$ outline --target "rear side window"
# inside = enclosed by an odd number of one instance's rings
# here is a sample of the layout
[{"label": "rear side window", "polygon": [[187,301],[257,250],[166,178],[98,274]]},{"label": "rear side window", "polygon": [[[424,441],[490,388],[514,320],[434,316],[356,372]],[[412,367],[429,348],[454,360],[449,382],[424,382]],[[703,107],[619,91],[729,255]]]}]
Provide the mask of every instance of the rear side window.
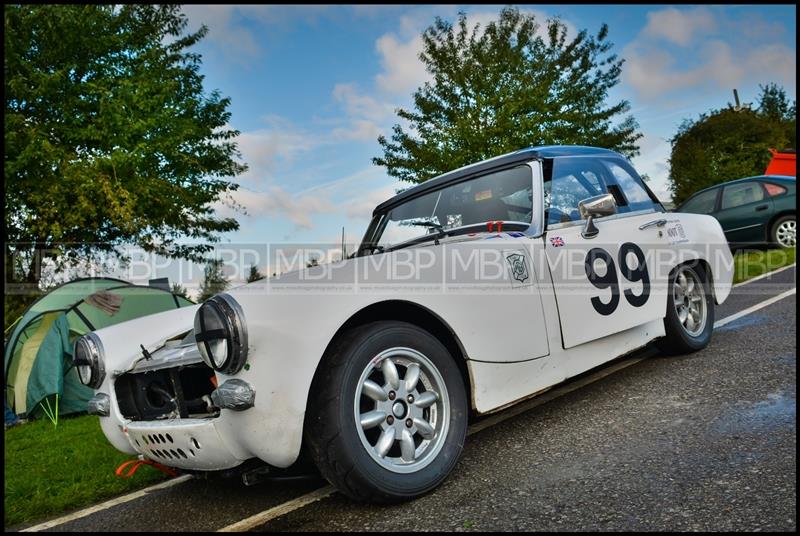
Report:
[{"label": "rear side window", "polygon": [[787,192],[787,189],[782,186],[776,184],[770,183],[762,183],[767,192],[770,197],[772,197],[784,194]]},{"label": "rear side window", "polygon": [[718,191],[719,190],[715,189],[697,195],[688,201],[681,209],[682,212],[705,214],[713,213],[715,208]]},{"label": "rear side window", "polygon": [[763,200],[765,196],[764,191],[758,182],[747,182],[724,187],[721,208],[722,209],[728,209]]}]

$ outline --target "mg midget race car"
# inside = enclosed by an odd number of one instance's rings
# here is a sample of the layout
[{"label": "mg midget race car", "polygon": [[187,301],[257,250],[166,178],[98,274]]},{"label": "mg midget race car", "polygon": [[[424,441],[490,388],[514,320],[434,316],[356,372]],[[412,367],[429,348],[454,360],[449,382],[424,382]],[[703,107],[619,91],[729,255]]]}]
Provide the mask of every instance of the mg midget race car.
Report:
[{"label": "mg midget race car", "polygon": [[588,147],[530,147],[449,172],[405,191],[378,205],[355,256],[249,284],[215,296],[200,305],[149,316],[90,333],[76,342],[75,362],[83,382],[97,390],[90,404],[110,442],[120,450],[170,466],[195,471],[224,471],[258,460],[268,468],[288,468],[306,451],[323,475],[343,493],[358,500],[384,502],[413,498],[439,485],[456,464],[463,445],[469,418],[503,408],[654,341],[667,353],[687,353],[706,347],[712,334],[715,304],[723,303],[731,290],[733,261],[719,222],[707,215],[667,213],[627,160],[613,151]]}]

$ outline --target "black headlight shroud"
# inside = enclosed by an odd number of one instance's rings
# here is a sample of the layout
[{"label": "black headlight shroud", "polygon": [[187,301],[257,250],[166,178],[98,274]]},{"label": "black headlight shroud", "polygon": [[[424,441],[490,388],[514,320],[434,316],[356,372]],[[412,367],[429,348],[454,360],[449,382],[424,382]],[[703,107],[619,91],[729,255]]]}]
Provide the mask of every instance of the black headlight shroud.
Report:
[{"label": "black headlight shroud", "polygon": [[[195,338],[200,352],[205,362],[215,370],[224,374],[231,375],[238,373],[245,366],[248,350],[247,329],[242,308],[234,298],[225,292],[214,296],[205,302],[197,311],[194,322]],[[224,355],[221,354],[224,347]]]}]

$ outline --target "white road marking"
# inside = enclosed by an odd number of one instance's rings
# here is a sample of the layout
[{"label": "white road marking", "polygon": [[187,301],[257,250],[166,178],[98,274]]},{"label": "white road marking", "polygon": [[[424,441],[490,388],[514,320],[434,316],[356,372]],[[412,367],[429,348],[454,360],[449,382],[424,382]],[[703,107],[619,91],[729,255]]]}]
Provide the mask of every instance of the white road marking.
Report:
[{"label": "white road marking", "polygon": [[192,478],[192,475],[183,475],[164,482],[142,489],[124,496],[118,497],[79,511],[42,523],[21,530],[21,532],[36,532],[45,530],[92,514],[136,499],[155,491],[168,488],[184,482]]},{"label": "white road marking", "polygon": [[332,486],[328,485],[292,500],[271,508],[240,521],[217,530],[217,532],[239,532],[248,531],[257,526],[262,525],[276,518],[301,508],[305,506],[334,494],[337,490]]},{"label": "white road marking", "polygon": [[[487,418],[469,427],[467,435],[471,435],[511,418],[635,364],[656,354],[656,350],[649,350],[635,358],[626,359],[579,380],[559,388],[553,389],[526,402],[522,402],[496,415]],[[218,532],[227,532],[246,531],[332,495],[337,491],[329,485],[266,510],[218,530]],[[24,532],[42,531],[92,514],[141,497],[153,491],[167,488],[191,479],[192,475],[184,475],[165,482],[99,504],[22,530]],[[734,314],[719,320],[714,325],[715,329],[734,321],[796,293],[795,288]],[[733,286],[739,286],[793,267],[794,264]]]},{"label": "white road marking", "polygon": [[796,266],[796,262],[792,264],[781,268],[761,275],[747,280],[736,284],[734,284],[732,288],[736,288],[771,276],[794,267]]},{"label": "white road marking", "polygon": [[715,329],[732,322],[783,299],[791,295],[796,294],[796,287],[780,294],[741,311],[718,321],[713,325]]}]

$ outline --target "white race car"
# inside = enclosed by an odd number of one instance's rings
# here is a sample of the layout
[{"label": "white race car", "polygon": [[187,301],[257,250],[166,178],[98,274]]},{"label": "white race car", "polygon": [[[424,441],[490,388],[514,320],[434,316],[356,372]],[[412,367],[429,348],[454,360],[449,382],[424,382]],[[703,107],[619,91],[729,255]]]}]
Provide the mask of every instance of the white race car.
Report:
[{"label": "white race car", "polygon": [[713,216],[667,212],[625,158],[613,151],[588,147],[531,147],[459,169],[411,188],[378,205],[356,256],[286,274],[220,293],[199,306],[153,315],[94,332],[76,341],[75,362],[83,382],[97,390],[90,404],[110,442],[119,450],[190,471],[219,471],[261,463],[266,470],[291,467],[304,449],[331,484],[355,500],[389,502],[417,497],[441,484],[458,461],[470,417],[495,411],[655,341],[668,353],[686,353],[706,347],[712,334],[715,304],[726,300],[732,285],[733,260],[723,231]]}]

